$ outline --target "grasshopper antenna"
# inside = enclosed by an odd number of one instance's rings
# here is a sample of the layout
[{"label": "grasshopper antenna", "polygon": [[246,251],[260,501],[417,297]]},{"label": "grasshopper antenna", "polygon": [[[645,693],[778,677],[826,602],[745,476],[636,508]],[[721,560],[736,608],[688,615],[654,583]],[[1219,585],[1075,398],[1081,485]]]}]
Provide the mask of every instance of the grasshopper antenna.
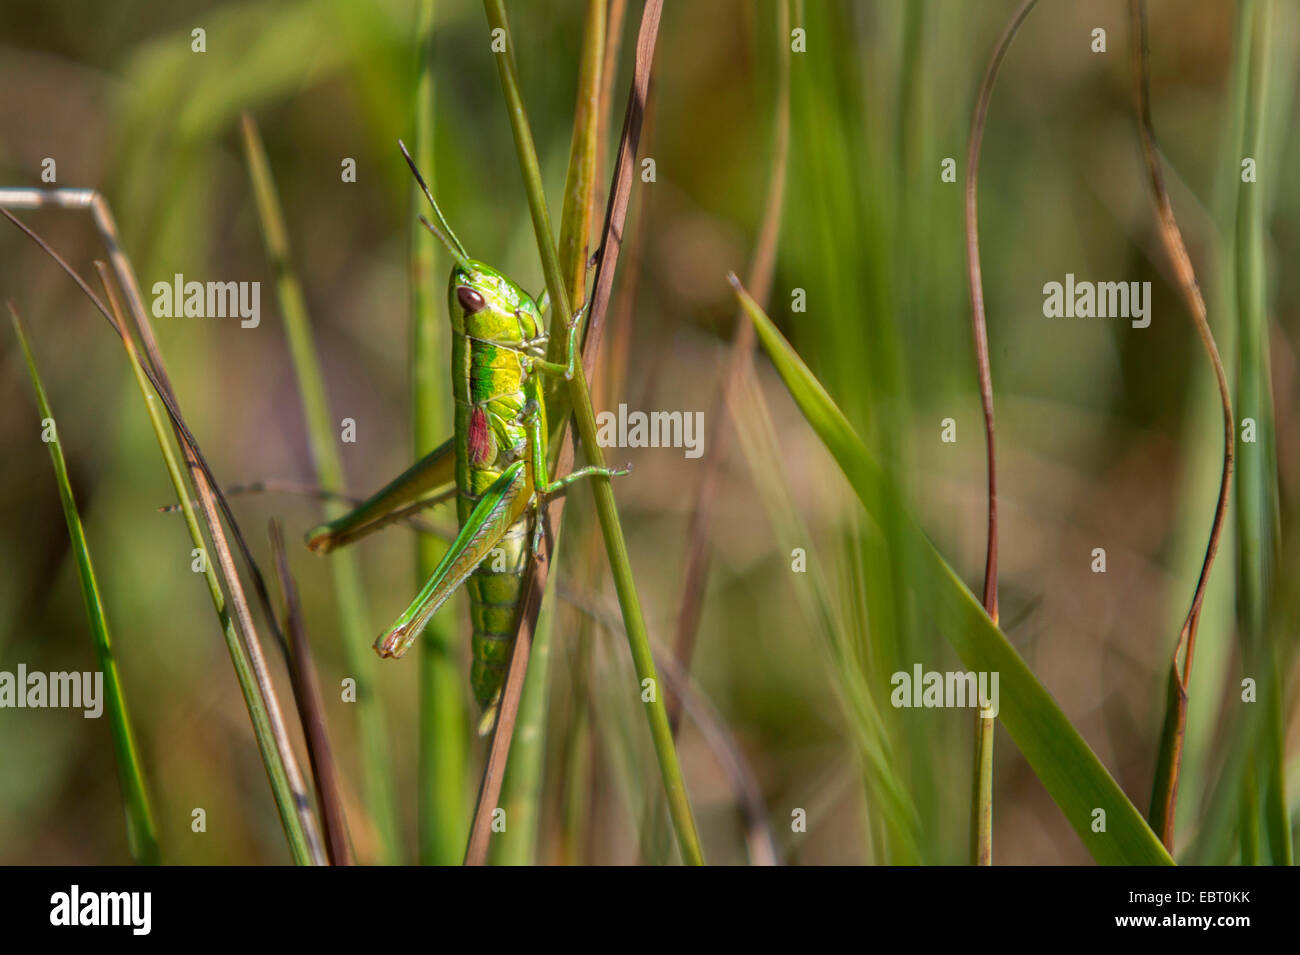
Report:
[{"label": "grasshopper antenna", "polygon": [[461,267],[469,270],[469,257],[464,247],[451,228],[408,151],[403,141],[398,139],[399,147],[421,190],[432,207],[438,221],[437,227],[420,215],[421,222],[441,241]]},{"label": "grasshopper antenna", "polygon": [[443,230],[432,223],[421,214],[417,217],[423,225],[444,244],[452,256],[465,271],[472,273],[473,269],[469,260],[462,251],[456,248]]}]

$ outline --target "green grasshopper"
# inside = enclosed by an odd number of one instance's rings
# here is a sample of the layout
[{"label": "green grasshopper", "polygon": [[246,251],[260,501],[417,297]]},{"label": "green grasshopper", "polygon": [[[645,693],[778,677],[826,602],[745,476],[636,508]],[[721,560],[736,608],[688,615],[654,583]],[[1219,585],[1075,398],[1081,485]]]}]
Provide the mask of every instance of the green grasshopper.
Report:
[{"label": "green grasshopper", "polygon": [[491,728],[516,633],[531,523],[531,555],[539,555],[543,531],[543,499],[586,477],[625,475],[630,469],[585,467],[553,481],[547,472],[547,428],[539,373],[571,379],[575,368],[577,335],[583,308],[568,323],[567,363],[550,362],[544,358],[548,339],[542,321],[547,295],[536,301],[511,280],[485,263],[470,259],[445,218],[405,147],[398,143],[439,224],[419,219],[453,256],[448,299],[452,327],[451,368],[455,406],[454,435],[352,511],[307,533],[307,547],[322,554],[366,535],[415,511],[457,496],[460,530],[449,549],[411,604],[373,645],[381,657],[401,657],[424,629],[431,617],[463,583],[470,597],[472,632],[471,687],[484,713],[482,732]]}]

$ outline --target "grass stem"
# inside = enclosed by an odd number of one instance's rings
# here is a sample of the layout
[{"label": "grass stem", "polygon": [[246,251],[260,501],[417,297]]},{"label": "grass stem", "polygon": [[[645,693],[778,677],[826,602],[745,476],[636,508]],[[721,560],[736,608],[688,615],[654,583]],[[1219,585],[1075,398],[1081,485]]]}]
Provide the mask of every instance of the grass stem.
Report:
[{"label": "grass stem", "polygon": [[1224,447],[1220,487],[1204,559],[1188,612],[1175,645],[1169,676],[1165,718],[1157,760],[1149,818],[1167,850],[1173,852],[1176,805],[1186,722],[1190,673],[1202,604],[1223,528],[1231,489],[1234,455],[1234,426],[1231,398],[1225,372],[1207,317],[1206,307],[1166,189],[1151,118],[1149,79],[1149,56],[1145,0],[1130,0],[1135,91],[1139,133],[1155,202],[1160,237],[1173,266],[1180,290],[1215,375],[1222,407]]},{"label": "grass stem", "polygon": [[[591,486],[639,683],[637,691],[644,701],[665,791],[683,858],[689,865],[704,863],[693,815],[685,789],[650,646],[609,478],[596,477]],[[504,31],[506,51],[497,55],[499,70],[553,311],[552,329],[562,334],[571,319],[570,302],[553,241],[537,157],[520,90],[505,11],[501,0],[484,0],[489,26]],[[596,439],[596,426],[584,366],[590,357],[584,349],[584,362],[579,364],[568,389],[579,434],[589,465],[604,467],[603,454]],[[656,36],[661,3],[651,0],[646,5],[642,23],[642,39]],[[608,265],[604,260],[596,282],[598,293]],[[593,295],[593,321],[601,299]],[[639,44],[638,61],[644,48]],[[653,41],[649,51],[652,60]]]},{"label": "grass stem", "polygon": [[[578,301],[585,293],[592,214],[595,204],[597,133],[603,124],[601,92],[606,35],[606,0],[588,0],[578,77],[574,124],[561,218],[559,257],[570,301]],[[550,662],[555,625],[553,612],[548,612],[536,627],[528,676],[523,688],[516,736],[511,746],[509,772],[503,782],[502,802],[510,822],[506,835],[495,843],[494,863],[520,865],[534,861],[540,806],[550,684]],[[553,606],[556,577],[549,576],[542,606]],[[561,340],[552,338],[550,359],[564,360]],[[557,553],[562,526],[553,523],[555,538],[550,560]],[[555,407],[554,397],[547,400],[548,409]]]}]

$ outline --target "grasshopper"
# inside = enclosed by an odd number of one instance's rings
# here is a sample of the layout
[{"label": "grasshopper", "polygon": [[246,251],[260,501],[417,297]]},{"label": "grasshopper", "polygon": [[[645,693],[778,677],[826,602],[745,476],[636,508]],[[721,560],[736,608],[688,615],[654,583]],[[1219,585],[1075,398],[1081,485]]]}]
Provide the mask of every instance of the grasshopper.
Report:
[{"label": "grasshopper", "polygon": [[456,496],[460,529],[447,552],[411,604],[373,644],[381,657],[402,657],[440,607],[464,583],[470,598],[472,633],[471,688],[483,712],[482,732],[491,728],[517,630],[523,575],[530,555],[539,555],[543,531],[543,499],[586,477],[624,475],[631,469],[584,467],[554,481],[547,472],[548,440],[540,374],[573,378],[576,356],[576,339],[584,309],[579,309],[567,327],[567,362],[549,362],[545,357],[548,338],[541,320],[546,307],[546,293],[535,300],[501,272],[470,257],[448,224],[403,143],[398,143],[438,222],[419,219],[453,257],[447,298],[452,328],[451,379],[455,405],[453,436],[350,512],[308,532],[306,544],[322,554],[374,531],[413,512]]}]

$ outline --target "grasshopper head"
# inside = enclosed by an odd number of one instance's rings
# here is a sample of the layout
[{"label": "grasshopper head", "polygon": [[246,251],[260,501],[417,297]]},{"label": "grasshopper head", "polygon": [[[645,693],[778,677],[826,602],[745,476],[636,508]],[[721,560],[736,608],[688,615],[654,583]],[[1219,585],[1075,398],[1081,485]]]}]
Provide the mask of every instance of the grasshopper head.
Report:
[{"label": "grasshopper head", "polygon": [[537,338],[542,327],[539,309],[534,300],[515,283],[493,268],[475,260],[453,265],[449,286],[449,312],[455,330],[486,341],[515,343]]},{"label": "grasshopper head", "polygon": [[404,144],[399,139],[399,146],[416,181],[427,199],[436,218],[436,224],[420,215],[420,221],[447,250],[455,261],[451,275],[449,299],[451,319],[455,330],[486,341],[506,343],[519,343],[537,338],[542,328],[540,310],[532,298],[510,279],[491,267],[469,258],[463,246],[452,230]]}]

